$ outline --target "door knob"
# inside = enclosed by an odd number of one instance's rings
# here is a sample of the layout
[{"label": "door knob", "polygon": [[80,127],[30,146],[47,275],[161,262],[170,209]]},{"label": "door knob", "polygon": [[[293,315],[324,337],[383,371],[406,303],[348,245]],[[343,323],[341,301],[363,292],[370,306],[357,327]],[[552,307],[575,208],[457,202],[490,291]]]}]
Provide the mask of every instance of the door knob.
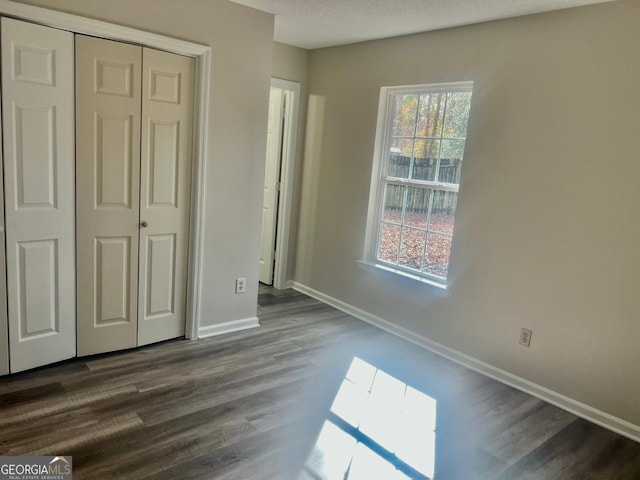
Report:
[{"label": "door knob", "polygon": [[148,226],[148,222],[146,221],[142,221],[140,225],[142,226],[140,227],[146,228]]}]

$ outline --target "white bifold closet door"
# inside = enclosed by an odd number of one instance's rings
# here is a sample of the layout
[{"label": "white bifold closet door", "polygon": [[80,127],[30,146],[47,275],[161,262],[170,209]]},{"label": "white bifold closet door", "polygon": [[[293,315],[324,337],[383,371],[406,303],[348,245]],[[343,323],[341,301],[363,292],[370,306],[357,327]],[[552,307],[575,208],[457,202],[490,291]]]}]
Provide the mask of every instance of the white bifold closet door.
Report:
[{"label": "white bifold closet door", "polygon": [[140,159],[140,119],[142,47],[77,34],[76,39],[77,199],[78,326],[78,356],[135,347],[137,331],[138,250]]},{"label": "white bifold closet door", "polygon": [[127,44],[77,35],[76,42],[77,179],[78,305],[78,355],[86,355],[128,348],[184,335],[191,162],[194,63],[192,59]]},{"label": "white bifold closet door", "polygon": [[73,33],[9,19],[1,18],[3,127],[7,289],[11,372],[15,372],[74,357],[76,340],[75,295],[74,150],[74,120]]},{"label": "white bifold closet door", "polygon": [[192,148],[193,93],[194,87],[195,61],[191,58],[145,48],[143,53],[142,146],[140,196],[140,216],[141,220],[139,273],[140,277],[138,309],[138,346],[185,335],[186,296]]}]

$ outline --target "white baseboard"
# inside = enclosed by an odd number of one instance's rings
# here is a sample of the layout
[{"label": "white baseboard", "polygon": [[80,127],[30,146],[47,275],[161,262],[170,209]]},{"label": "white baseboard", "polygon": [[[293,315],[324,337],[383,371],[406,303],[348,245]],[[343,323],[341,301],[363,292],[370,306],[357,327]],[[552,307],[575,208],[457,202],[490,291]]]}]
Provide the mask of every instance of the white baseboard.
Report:
[{"label": "white baseboard", "polygon": [[201,339],[215,336],[244,330],[259,327],[260,325],[257,317],[249,317],[251,318],[242,319],[208,326],[200,327],[198,333],[198,339]]},{"label": "white baseboard", "polygon": [[291,280],[287,280],[278,285],[275,281],[273,284],[273,288],[280,290],[293,288],[294,284],[295,283]]},{"label": "white baseboard", "polygon": [[468,368],[547,402],[580,417],[631,439],[640,442],[640,426],[631,423],[530,381],[438,343],[388,321],[300,283],[294,282],[294,289],[359,319],[375,326]]}]

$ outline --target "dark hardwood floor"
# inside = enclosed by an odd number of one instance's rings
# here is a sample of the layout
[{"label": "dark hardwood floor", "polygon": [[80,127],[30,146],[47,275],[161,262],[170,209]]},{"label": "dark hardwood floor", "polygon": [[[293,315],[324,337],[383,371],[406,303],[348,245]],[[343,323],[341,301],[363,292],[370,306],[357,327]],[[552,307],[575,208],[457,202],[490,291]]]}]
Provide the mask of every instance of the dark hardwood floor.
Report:
[{"label": "dark hardwood floor", "polygon": [[73,455],[74,479],[317,479],[321,478],[382,479],[431,478],[460,480],[561,479],[640,479],[640,445],[532,397],[459,366],[291,290],[279,291],[261,287],[259,298],[260,328],[195,342],[173,341],[133,351],[72,361],[0,379],[0,455]]}]

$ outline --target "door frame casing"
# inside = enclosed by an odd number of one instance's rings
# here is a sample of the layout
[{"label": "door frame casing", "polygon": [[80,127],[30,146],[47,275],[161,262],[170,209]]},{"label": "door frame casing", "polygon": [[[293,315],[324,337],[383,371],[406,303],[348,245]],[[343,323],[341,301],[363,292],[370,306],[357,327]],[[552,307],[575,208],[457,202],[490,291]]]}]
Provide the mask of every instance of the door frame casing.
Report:
[{"label": "door frame casing", "polygon": [[189,249],[186,306],[185,338],[197,340],[201,314],[200,306],[203,248],[205,196],[204,184],[206,177],[207,139],[212,54],[211,47],[170,37],[80,16],[18,3],[8,0],[0,0],[0,15],[11,17],[69,31],[73,33],[95,36],[107,39],[132,43],[194,58],[196,63],[194,98],[192,182],[189,236]]},{"label": "door frame casing", "polygon": [[259,282],[270,286],[274,285],[276,258],[275,254],[276,250],[278,210],[280,193],[281,170],[283,145],[285,113],[284,109],[289,92],[279,88],[271,87],[269,95],[269,108],[265,162],[262,219],[260,265],[258,278]]},{"label": "door frame casing", "polygon": [[273,284],[274,288],[279,289],[289,288],[292,284],[285,279],[287,275],[289,243],[291,219],[296,156],[300,97],[300,83],[276,78],[271,78],[271,87],[280,89],[288,93],[284,112],[283,141],[281,156],[280,179],[280,193],[278,203],[278,216],[276,229],[275,263]]}]

